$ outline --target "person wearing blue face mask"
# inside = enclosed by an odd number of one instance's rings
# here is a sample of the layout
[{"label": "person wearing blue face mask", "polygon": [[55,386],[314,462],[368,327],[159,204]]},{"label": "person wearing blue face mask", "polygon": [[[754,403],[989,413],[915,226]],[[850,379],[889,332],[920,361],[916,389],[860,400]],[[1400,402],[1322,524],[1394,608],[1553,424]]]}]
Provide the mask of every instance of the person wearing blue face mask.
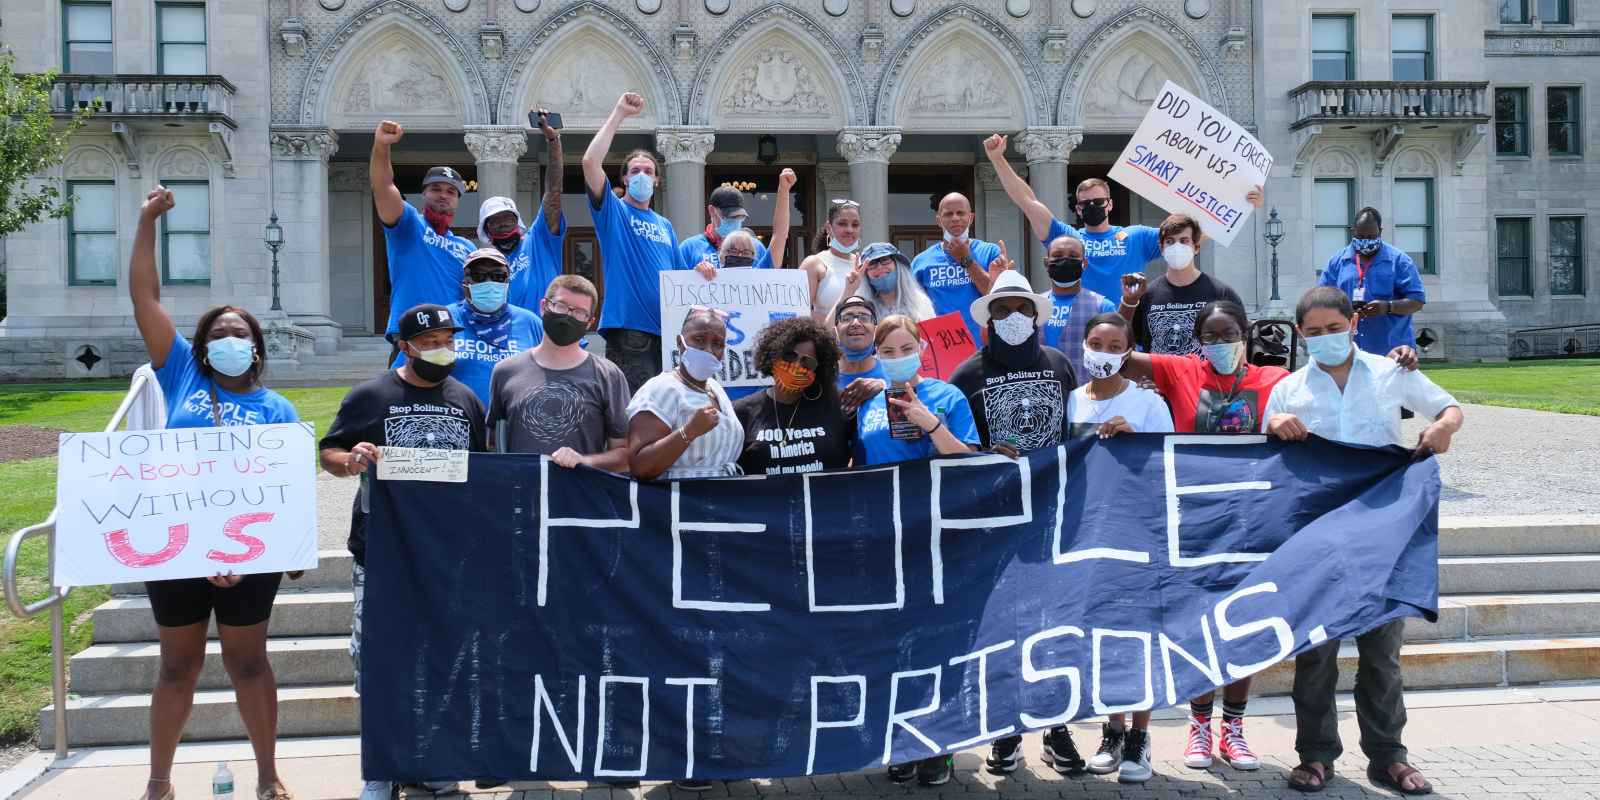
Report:
[{"label": "person wearing blue face mask", "polygon": [[680,262],[701,269],[708,267],[713,271],[707,277],[714,275],[714,270],[726,266],[753,266],[759,268],[771,268],[782,263],[790,225],[791,203],[791,190],[796,181],[796,176],[792,169],[785,168],[779,175],[773,222],[772,246],[770,250],[757,239],[753,259],[748,263],[724,264],[721,258],[722,245],[728,236],[745,228],[750,214],[744,207],[745,198],[741,191],[731,186],[719,186],[711,192],[707,207],[708,224],[703,232],[686,238],[678,245]]},{"label": "person wearing blue face mask", "polygon": [[886,388],[886,377],[878,360],[875,339],[877,320],[874,308],[871,302],[859,296],[849,295],[840,302],[834,318],[836,337],[840,345],[841,355],[837,379],[841,406],[847,415],[854,415],[861,404]]},{"label": "person wearing blue face mask", "polygon": [[1426,296],[1417,265],[1406,252],[1383,241],[1381,215],[1375,208],[1367,207],[1357,212],[1351,229],[1352,243],[1330,258],[1320,276],[1319,285],[1340,288],[1351,300],[1358,316],[1354,342],[1364,352],[1382,355],[1399,346],[1416,347],[1412,318],[1426,304]]},{"label": "person wearing blue face mask", "polygon": [[[932,303],[912,273],[909,260],[890,243],[877,241],[864,247],[846,279],[840,302],[851,296],[859,296],[871,302],[878,319],[882,320],[893,315],[904,315],[919,323],[936,316]],[[838,304],[828,315],[836,316]]]}]

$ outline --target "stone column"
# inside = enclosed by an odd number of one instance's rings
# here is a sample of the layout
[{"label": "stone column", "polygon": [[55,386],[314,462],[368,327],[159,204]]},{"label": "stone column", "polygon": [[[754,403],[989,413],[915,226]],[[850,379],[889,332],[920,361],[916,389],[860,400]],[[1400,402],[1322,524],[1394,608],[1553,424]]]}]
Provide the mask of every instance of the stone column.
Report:
[{"label": "stone column", "polygon": [[[1023,155],[1027,163],[1029,182],[1037,198],[1047,206],[1059,219],[1069,219],[1070,191],[1068,184],[1068,167],[1071,153],[1083,138],[1082,129],[1077,127],[1034,127],[1026,129],[1015,138],[1016,149]],[[1042,259],[1031,259],[1025,271],[1034,284],[1048,279],[1042,275]],[[1047,231],[1032,231],[1029,236],[1042,237]]]},{"label": "stone column", "polygon": [[[518,159],[527,151],[527,132],[519,126],[468,125],[464,127],[464,143],[476,162],[478,190],[480,197],[504,196],[514,198],[516,189],[515,185]],[[524,212],[525,219],[532,217]]]},{"label": "stone column", "polygon": [[975,218],[974,234],[990,242],[1005,242],[1007,254],[1033,283],[1037,281],[1038,247],[1030,258],[1028,239],[1032,238],[1026,226],[1026,221],[1006,195],[993,165],[985,160],[976,165],[974,195],[971,199]]},{"label": "stone column", "polygon": [[836,148],[849,164],[851,191],[852,198],[862,204],[862,240],[867,243],[886,241],[888,237],[887,212],[887,168],[901,141],[901,130],[895,127],[851,127],[839,132],[836,141]]},{"label": "stone column", "polygon": [[817,188],[815,202],[815,207],[812,211],[815,222],[812,231],[820,231],[825,224],[832,200],[836,198],[843,199],[853,199],[850,182],[850,174],[848,165],[838,161],[824,161],[817,164]]},{"label": "stone column", "polygon": [[[329,160],[338,150],[338,134],[324,126],[282,125],[270,128],[269,141],[272,157],[272,189],[271,208],[276,210],[283,230],[284,246],[279,255],[281,302],[289,321],[315,337],[314,346],[318,355],[337,352],[343,328],[331,317],[329,230]],[[270,283],[264,293],[270,295]]]},{"label": "stone column", "polygon": [[659,211],[669,218],[680,240],[701,232],[706,224],[705,208],[707,200],[704,178],[706,160],[715,143],[715,132],[711,128],[674,126],[659,128],[656,133],[656,148],[666,162],[665,184],[667,193],[663,207],[657,207]]}]

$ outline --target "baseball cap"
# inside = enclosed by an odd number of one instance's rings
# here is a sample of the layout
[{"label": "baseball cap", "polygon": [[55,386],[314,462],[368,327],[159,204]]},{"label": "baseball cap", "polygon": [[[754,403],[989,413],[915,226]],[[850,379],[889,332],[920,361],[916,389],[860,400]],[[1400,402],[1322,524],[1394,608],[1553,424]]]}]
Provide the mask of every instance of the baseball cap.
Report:
[{"label": "baseball cap", "polygon": [[410,308],[400,317],[399,324],[400,340],[409,340],[429,331],[442,329],[454,332],[462,329],[446,306],[435,304],[420,304]]},{"label": "baseball cap", "polygon": [[464,264],[464,268],[478,261],[490,261],[509,269],[509,262],[499,249],[492,247],[480,247],[469,254]]},{"label": "baseball cap", "polygon": [[438,166],[430,168],[422,183],[423,188],[433,183],[447,183],[455,187],[459,195],[465,195],[465,184],[459,173],[451,167],[445,166]]},{"label": "baseball cap", "polygon": [[892,244],[887,242],[877,242],[867,245],[862,251],[860,259],[863,264],[869,264],[887,257],[892,258],[901,266],[910,269],[910,260]]},{"label": "baseball cap", "polygon": [[748,216],[748,212],[744,207],[744,197],[741,191],[730,186],[719,186],[711,192],[708,203],[716,208],[726,217],[735,217]]},{"label": "baseball cap", "polygon": [[876,309],[873,303],[867,299],[858,295],[851,295],[840,301],[836,309],[834,320],[836,323],[846,310],[853,307],[860,307],[866,310],[876,322],[877,317]]}]

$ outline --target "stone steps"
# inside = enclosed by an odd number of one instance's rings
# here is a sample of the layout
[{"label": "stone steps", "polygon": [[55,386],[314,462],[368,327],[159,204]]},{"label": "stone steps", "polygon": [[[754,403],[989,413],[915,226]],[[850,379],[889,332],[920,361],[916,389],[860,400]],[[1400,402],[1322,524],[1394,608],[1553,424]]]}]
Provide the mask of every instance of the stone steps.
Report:
[{"label": "stone steps", "polygon": [[1542,515],[1534,517],[1511,516],[1444,517],[1440,519],[1440,557],[1462,556],[1600,554],[1600,517],[1580,515]]},{"label": "stone steps", "polygon": [[[107,695],[144,691],[155,685],[160,665],[158,641],[92,645],[69,660],[73,692],[83,695]],[[348,685],[353,682],[353,670],[348,649],[348,635],[289,638],[272,637],[268,641],[268,655],[279,686]],[[232,687],[222,661],[220,640],[209,640],[204,665],[198,684],[200,690],[224,690]]]},{"label": "stone steps", "polygon": [[1600,591],[1600,554],[1584,554],[1556,555],[1511,555],[1440,556],[1439,561],[1439,587],[1441,595],[1462,594],[1500,594],[1530,592],[1587,592]]},{"label": "stone steps", "polygon": [[[71,746],[75,748],[124,744],[147,743],[151,696],[147,692],[95,696],[69,697],[67,708],[68,728]],[[358,697],[349,685],[282,687],[279,691],[278,734],[280,738],[351,735],[359,732]],[[196,691],[192,712],[184,731],[184,741],[238,740],[247,738],[231,690]],[[53,707],[46,707],[41,713],[40,742],[52,742],[54,735]]]},{"label": "stone steps", "polygon": [[[293,638],[342,635],[349,633],[354,593],[347,588],[304,591],[280,590],[269,625],[269,636]],[[158,636],[158,628],[152,616],[148,599],[143,596],[113,597],[93,611],[93,642],[99,644],[153,642]],[[216,639],[216,626],[213,620],[208,633],[210,638]]]}]

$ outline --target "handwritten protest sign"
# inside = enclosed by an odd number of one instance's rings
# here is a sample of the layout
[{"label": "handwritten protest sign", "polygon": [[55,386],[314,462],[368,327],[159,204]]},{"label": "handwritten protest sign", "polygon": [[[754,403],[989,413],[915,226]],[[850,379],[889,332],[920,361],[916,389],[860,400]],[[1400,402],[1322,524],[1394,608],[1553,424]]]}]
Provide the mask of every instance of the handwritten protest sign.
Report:
[{"label": "handwritten protest sign", "polygon": [[918,326],[922,341],[922,365],[918,371],[921,376],[947,380],[959,365],[978,350],[977,345],[972,339],[970,330],[959,312],[951,312],[920,322]]},{"label": "handwritten protest sign", "polygon": [[773,321],[810,313],[808,277],[797,269],[719,269],[711,282],[695,271],[666,271],[660,273],[663,364],[670,368],[679,362],[679,354],[676,339],[691,306],[705,306],[727,313],[727,338],[723,371],[715,377],[724,387],[770,386],[770,379],[760,375],[755,366],[754,351],[761,331]]},{"label": "handwritten protest sign", "polygon": [[1230,244],[1253,209],[1245,195],[1257,185],[1263,185],[1274,160],[1265,147],[1241,125],[1169,80],[1165,85],[1108,176],[1169,212],[1192,215],[1208,236],[1225,246]]},{"label": "handwritten protest sign", "polygon": [[53,556],[57,580],[63,587],[211,576],[220,572],[243,574],[301,570],[316,567],[317,548],[314,450],[316,439],[310,423],[98,433],[62,433],[59,445],[56,531]]},{"label": "handwritten protest sign", "polygon": [[380,447],[381,458],[377,465],[377,477],[381,480],[399,480],[462,483],[468,479],[468,451],[388,446]]}]

